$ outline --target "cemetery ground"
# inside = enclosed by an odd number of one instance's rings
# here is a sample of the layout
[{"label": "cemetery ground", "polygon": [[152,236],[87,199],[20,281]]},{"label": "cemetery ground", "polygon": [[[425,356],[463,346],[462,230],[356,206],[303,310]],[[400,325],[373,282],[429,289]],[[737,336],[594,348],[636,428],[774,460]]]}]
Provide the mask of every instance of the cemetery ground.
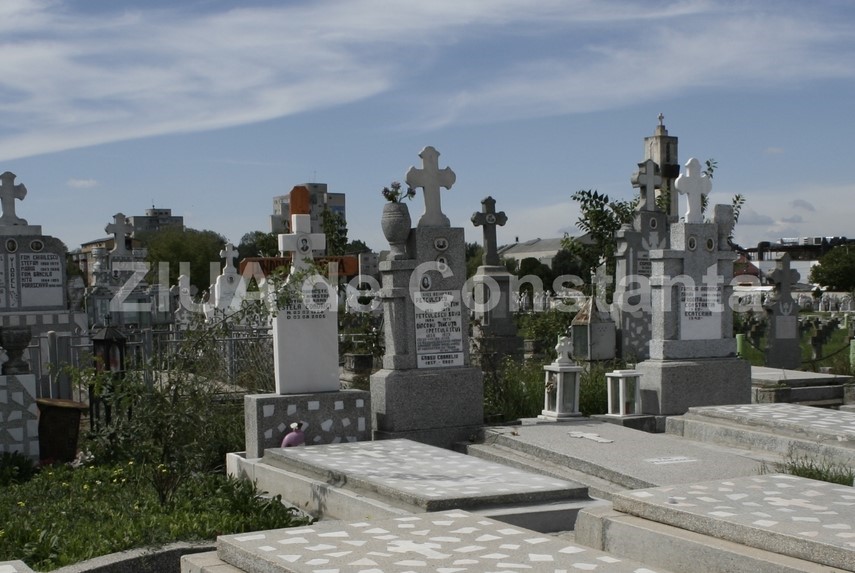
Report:
[{"label": "cemetery ground", "polygon": [[[105,554],[137,547],[158,546],[179,540],[212,541],[219,535],[303,525],[307,518],[281,504],[281,499],[261,496],[250,481],[226,478],[222,467],[226,452],[243,449],[243,402],[223,392],[225,373],[212,332],[189,338],[158,364],[157,385],[146,384],[143,370],[130,370],[120,382],[90,369],[75,372],[79,384],[92,384],[112,401],[112,423],[101,423],[87,433],[80,450],[88,455],[74,464],[47,465],[37,470],[23,456],[4,455],[0,465],[0,560],[21,559],[37,570],[47,570]],[[555,358],[551,342],[566,329],[573,314],[554,311],[518,315],[520,334],[527,339],[540,339],[544,354],[525,360],[502,359],[485,365],[485,421],[503,424],[538,414],[543,406],[543,365]],[[610,361],[589,366],[582,377],[580,407],[585,416],[606,412],[605,373],[624,365]],[[790,456],[784,464],[766,469],[852,484],[852,470],[829,461]],[[349,352],[383,353],[377,342],[376,325],[365,317],[350,317],[342,327],[341,348]],[[254,370],[270,372],[268,362],[253,362],[237,376],[254,390],[263,390],[273,383]],[[849,373],[848,353],[842,353],[818,362]],[[834,349],[845,346],[849,336],[842,329],[832,336],[826,348]],[[806,358],[811,357],[808,339],[802,344]],[[762,356],[753,349],[752,361],[762,364]]]}]

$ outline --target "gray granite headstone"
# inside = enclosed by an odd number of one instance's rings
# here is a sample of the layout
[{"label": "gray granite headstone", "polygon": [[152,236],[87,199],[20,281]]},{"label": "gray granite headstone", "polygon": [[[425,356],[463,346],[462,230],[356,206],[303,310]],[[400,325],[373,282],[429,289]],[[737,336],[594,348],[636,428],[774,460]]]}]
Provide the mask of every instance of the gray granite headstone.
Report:
[{"label": "gray granite headstone", "polygon": [[765,361],[766,366],[787,369],[798,369],[801,364],[801,349],[798,322],[799,305],[793,298],[791,294],[792,285],[799,281],[799,273],[795,270],[790,268],[790,255],[786,253],[776,264],[776,269],[767,276],[775,286],[775,289],[764,305],[767,317]]},{"label": "gray granite headstone", "polygon": [[686,163],[686,171],[677,180],[677,190],[689,196],[689,208],[684,221],[674,222],[669,227],[669,248],[651,250],[651,300],[652,304],[650,358],[640,364],[643,413],[657,415],[677,415],[685,413],[690,406],[748,403],[751,398],[750,364],[737,357],[730,300],[732,292],[733,262],[736,256],[726,241],[722,240],[733,221],[732,207],[717,204],[712,222],[704,222],[700,209],[700,197],[709,192],[711,185],[710,179],[699,171],[699,162],[693,158]]},{"label": "gray granite headstone", "polygon": [[408,258],[382,261],[380,267],[382,282],[381,298],[384,310],[384,332],[386,353],[383,358],[383,368],[370,378],[375,438],[407,438],[435,445],[447,447],[476,433],[483,422],[483,383],[481,371],[470,366],[469,345],[469,314],[464,305],[462,288],[466,279],[464,229],[451,226],[447,218],[440,210],[439,187],[451,188],[456,176],[448,167],[439,170],[437,159],[439,152],[428,146],[421,153],[423,169],[412,167],[407,173],[407,185],[424,189],[426,211],[416,228],[410,230],[406,251]]},{"label": "gray granite headstone", "polygon": [[483,228],[483,254],[482,263],[472,278],[472,303],[470,307],[474,315],[473,334],[473,359],[484,368],[497,367],[499,362],[507,356],[522,356],[522,341],[517,335],[517,330],[512,311],[513,277],[502,264],[497,252],[496,227],[504,225],[508,220],[504,212],[496,212],[495,208],[496,200],[489,196],[481,201],[482,211],[473,213],[471,220],[474,226]]}]

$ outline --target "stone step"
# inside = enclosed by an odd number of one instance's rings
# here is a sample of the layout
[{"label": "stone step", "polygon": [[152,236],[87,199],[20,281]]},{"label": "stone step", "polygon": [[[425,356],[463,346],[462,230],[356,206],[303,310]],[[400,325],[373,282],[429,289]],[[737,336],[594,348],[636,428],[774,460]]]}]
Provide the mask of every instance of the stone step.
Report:
[{"label": "stone step", "polygon": [[807,456],[817,459],[827,458],[843,464],[855,464],[855,413],[794,404],[777,403],[773,404],[753,404],[692,408],[683,416],[668,418],[665,432],[700,442],[726,445],[784,456]]},{"label": "stone step", "polygon": [[825,566],[851,570],[855,564],[855,488],[783,474],[771,474],[644,489],[614,494],[612,502],[616,511],[646,520],[739,544],[752,548],[795,558]]},{"label": "stone step", "polygon": [[180,562],[180,573],[243,573],[241,570],[220,560],[216,551],[183,556]]},{"label": "stone step", "polygon": [[33,573],[33,570],[30,568],[23,562],[19,560],[14,561],[6,561],[0,562],[0,573]]},{"label": "stone step", "polygon": [[608,506],[586,509],[580,512],[574,533],[577,543],[605,551],[611,554],[673,571],[697,573],[719,573],[723,571],[730,573],[835,573],[849,570],[830,567],[716,538],[622,513]]},{"label": "stone step", "polygon": [[[553,573],[557,571],[607,571],[611,573],[667,573],[666,569],[654,568],[581,545],[561,536],[548,536],[460,510],[453,510],[392,519],[349,523],[324,522],[305,527],[219,537],[217,557],[221,563],[231,565],[234,569],[199,569],[199,573],[277,573],[307,573],[322,570],[331,572],[378,571],[385,573],[403,573],[409,571],[498,571],[523,570],[535,573]],[[198,573],[188,567],[184,573]]]}]

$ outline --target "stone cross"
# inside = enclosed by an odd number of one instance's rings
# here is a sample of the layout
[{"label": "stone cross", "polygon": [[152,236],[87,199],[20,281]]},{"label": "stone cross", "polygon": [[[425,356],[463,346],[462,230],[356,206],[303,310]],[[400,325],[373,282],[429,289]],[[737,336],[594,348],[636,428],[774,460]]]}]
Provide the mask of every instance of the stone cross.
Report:
[{"label": "stone cross", "polygon": [[613,440],[602,437],[595,433],[588,433],[582,432],[572,431],[567,433],[570,437],[577,438],[587,439],[599,443],[612,443]]},{"label": "stone cross", "polygon": [[233,243],[226,243],[223,249],[219,252],[219,256],[225,259],[226,263],[226,266],[224,270],[224,274],[230,271],[236,271],[236,266],[235,268],[234,262],[238,256],[238,251],[234,249]]},{"label": "stone cross", "polygon": [[127,223],[125,215],[121,212],[114,215],[114,221],[105,227],[105,232],[114,235],[114,246],[110,254],[123,255],[128,254],[125,239],[128,234],[133,231],[133,226]]},{"label": "stone cross", "polygon": [[712,186],[712,181],[707,175],[702,173],[700,161],[695,158],[690,158],[685,165],[685,172],[678,177],[675,182],[675,186],[679,193],[687,195],[688,201],[688,207],[685,217],[685,223],[703,223],[703,216],[701,211],[702,197],[710,193]]},{"label": "stone cross", "polygon": [[14,184],[16,175],[6,170],[0,177],[0,205],[2,205],[2,217],[0,217],[0,225],[27,225],[27,221],[16,216],[15,209],[15,200],[23,200],[27,193],[26,187],[22,184]]},{"label": "stone cross", "polygon": [[786,252],[776,264],[776,269],[767,275],[770,280],[774,283],[777,294],[778,301],[785,303],[792,300],[791,291],[792,284],[799,280],[800,274],[794,269],[790,269],[791,257]]},{"label": "stone cross", "polygon": [[440,188],[450,189],[456,180],[456,174],[448,167],[440,170],[438,166],[438,158],[440,154],[433,146],[427,146],[420,153],[418,157],[422,158],[423,168],[419,169],[413,166],[407,171],[405,180],[408,186],[414,188],[423,187],[425,203],[425,212],[419,220],[418,226],[450,226],[449,219],[441,212]]},{"label": "stone cross", "polygon": [[482,207],[482,211],[473,213],[471,220],[475,226],[483,226],[483,246],[484,252],[482,258],[482,264],[486,266],[496,266],[500,265],[500,261],[497,250],[496,225],[503,226],[507,221],[507,217],[504,212],[500,212],[496,213],[495,208],[496,202],[490,195],[481,201]]},{"label": "stone cross", "polygon": [[643,162],[638,164],[639,170],[633,174],[631,181],[633,188],[640,188],[640,200],[637,209],[639,211],[651,211],[655,209],[655,189],[660,188],[662,184],[662,178],[659,172],[659,167],[651,158]]},{"label": "stone cross", "polygon": [[292,258],[290,274],[307,269],[309,265],[304,259],[313,257],[313,251],[326,249],[325,235],[321,233],[311,233],[311,216],[307,214],[296,214],[291,216],[292,222],[290,234],[279,234],[278,239],[279,252],[290,252]]}]

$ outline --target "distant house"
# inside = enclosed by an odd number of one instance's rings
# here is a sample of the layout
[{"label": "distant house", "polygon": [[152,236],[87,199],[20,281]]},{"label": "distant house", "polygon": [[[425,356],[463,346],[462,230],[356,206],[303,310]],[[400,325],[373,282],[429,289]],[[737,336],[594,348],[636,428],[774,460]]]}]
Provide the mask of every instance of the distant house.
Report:
[{"label": "distant house", "polygon": [[[556,255],[562,248],[563,237],[557,238],[548,238],[544,239],[538,238],[522,242],[518,242],[500,247],[498,250],[499,257],[507,260],[514,259],[518,266],[524,258],[534,258],[551,268],[553,260]],[[587,234],[577,238],[584,242],[588,241]]]}]

